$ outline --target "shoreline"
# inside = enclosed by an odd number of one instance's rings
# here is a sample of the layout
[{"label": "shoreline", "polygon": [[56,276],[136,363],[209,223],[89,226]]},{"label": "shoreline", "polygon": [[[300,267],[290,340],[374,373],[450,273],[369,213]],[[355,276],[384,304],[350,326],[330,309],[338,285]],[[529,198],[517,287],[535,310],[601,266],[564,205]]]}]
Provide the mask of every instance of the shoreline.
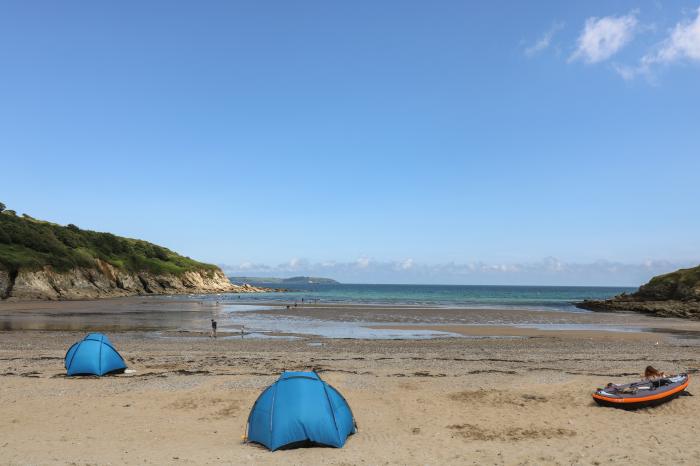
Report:
[{"label": "shoreline", "polygon": [[423,338],[464,337],[534,337],[550,335],[608,338],[607,334],[614,334],[621,338],[629,338],[628,333],[656,335],[663,333],[681,338],[700,338],[700,322],[635,314],[519,309],[438,307],[430,306],[388,306],[318,303],[289,308],[275,301],[197,299],[199,296],[177,295],[173,296],[136,296],[93,300],[0,302],[0,330],[11,331],[40,330],[51,331],[165,332],[171,334],[179,332],[183,337],[209,331],[209,319],[217,319],[221,333],[239,334],[243,327],[248,338],[280,335],[311,336],[318,338]]}]

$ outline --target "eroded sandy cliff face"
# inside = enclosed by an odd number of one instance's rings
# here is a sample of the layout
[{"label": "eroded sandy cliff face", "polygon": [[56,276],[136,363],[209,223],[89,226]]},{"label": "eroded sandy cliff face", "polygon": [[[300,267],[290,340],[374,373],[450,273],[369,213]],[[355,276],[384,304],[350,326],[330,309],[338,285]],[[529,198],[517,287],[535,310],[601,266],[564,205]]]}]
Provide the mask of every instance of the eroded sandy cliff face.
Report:
[{"label": "eroded sandy cliff face", "polygon": [[12,282],[11,275],[10,277],[10,272],[0,269],[0,299],[6,298],[9,292]]},{"label": "eroded sandy cliff face", "polygon": [[75,268],[68,271],[57,272],[48,266],[38,270],[20,270],[13,273],[0,269],[0,299],[44,299],[53,300],[90,299],[137,295],[238,292],[260,292],[268,290],[247,285],[238,286],[231,283],[221,270],[206,270],[188,271],[179,275],[171,274],[155,274],[148,272],[129,272],[118,269],[103,261],[96,260],[94,268]]}]

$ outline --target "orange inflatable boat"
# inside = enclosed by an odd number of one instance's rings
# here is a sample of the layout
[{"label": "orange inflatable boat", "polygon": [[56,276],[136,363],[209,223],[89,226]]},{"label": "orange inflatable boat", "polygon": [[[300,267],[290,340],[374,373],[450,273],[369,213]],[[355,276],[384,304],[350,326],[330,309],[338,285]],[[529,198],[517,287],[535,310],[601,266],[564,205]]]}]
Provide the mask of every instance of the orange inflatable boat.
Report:
[{"label": "orange inflatable boat", "polygon": [[626,409],[636,409],[654,406],[667,402],[681,395],[689,385],[689,377],[686,373],[673,376],[665,377],[656,379],[640,381],[628,384],[621,385],[609,384],[605,388],[596,390],[593,394],[593,398],[598,405]]}]

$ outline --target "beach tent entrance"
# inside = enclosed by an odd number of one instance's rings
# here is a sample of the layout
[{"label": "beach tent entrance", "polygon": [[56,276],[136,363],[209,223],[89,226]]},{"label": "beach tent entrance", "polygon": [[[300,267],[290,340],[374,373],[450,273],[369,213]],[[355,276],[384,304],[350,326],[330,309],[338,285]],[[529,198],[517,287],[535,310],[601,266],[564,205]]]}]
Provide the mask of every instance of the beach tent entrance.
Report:
[{"label": "beach tent entrance", "polygon": [[108,337],[100,333],[92,333],[87,335],[84,339],[72,345],[65,355],[65,367],[69,376],[80,375],[96,375],[101,376],[110,373],[115,373],[122,372],[126,369],[126,365],[122,357],[113,346]]},{"label": "beach tent entrance", "polygon": [[356,425],[349,405],[340,393],[321,379],[315,372],[284,372],[277,381],[263,391],[256,401],[249,415],[247,437],[248,441],[259,443],[273,451],[282,448],[319,445],[339,448],[343,446],[348,436],[356,432]]}]

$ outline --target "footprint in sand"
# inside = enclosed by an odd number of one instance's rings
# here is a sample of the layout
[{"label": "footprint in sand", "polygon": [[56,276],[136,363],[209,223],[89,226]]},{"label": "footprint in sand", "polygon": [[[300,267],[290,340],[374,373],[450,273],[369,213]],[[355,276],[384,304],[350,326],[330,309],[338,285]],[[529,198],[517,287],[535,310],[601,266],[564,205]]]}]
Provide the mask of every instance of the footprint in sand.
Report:
[{"label": "footprint in sand", "polygon": [[218,408],[210,415],[204,416],[199,419],[206,419],[211,417],[216,418],[222,418],[231,416],[240,410],[241,402],[237,400],[227,400],[218,397],[202,398],[198,398],[190,397],[177,400],[167,405],[173,409],[190,411],[197,410],[204,412],[210,411],[214,408]]},{"label": "footprint in sand", "polygon": [[502,429],[491,429],[471,424],[466,423],[447,426],[447,428],[454,431],[454,436],[470,440],[493,441],[514,441],[538,439],[544,438],[549,439],[575,436],[576,432],[572,430],[563,428],[539,427],[532,425],[525,428],[519,427],[510,427]]},{"label": "footprint in sand", "polygon": [[451,400],[466,403],[486,404],[492,406],[515,405],[522,407],[532,404],[547,403],[549,399],[543,396],[532,394],[520,394],[507,391],[479,389],[481,390],[465,391],[453,393],[448,396]]}]

